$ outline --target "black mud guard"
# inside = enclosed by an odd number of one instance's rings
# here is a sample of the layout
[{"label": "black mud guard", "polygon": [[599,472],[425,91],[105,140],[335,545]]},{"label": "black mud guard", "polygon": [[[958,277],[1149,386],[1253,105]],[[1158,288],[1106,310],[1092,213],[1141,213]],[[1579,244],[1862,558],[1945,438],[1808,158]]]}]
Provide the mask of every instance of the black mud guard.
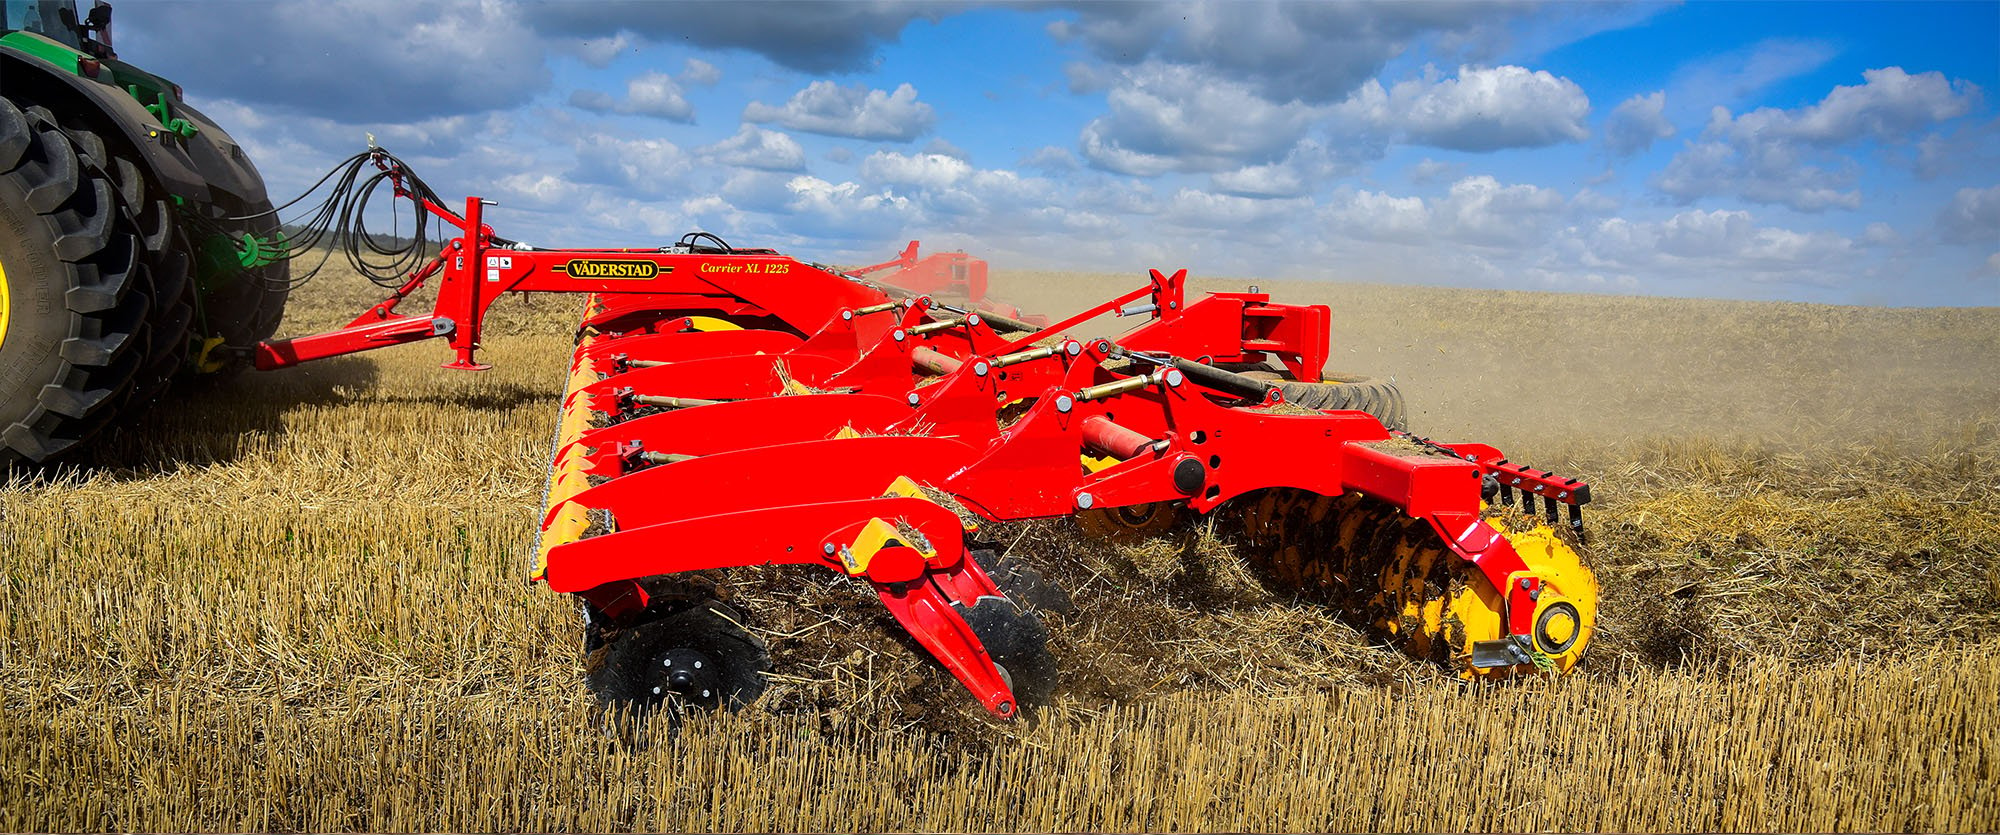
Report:
[{"label": "black mud guard", "polygon": [[183,102],[174,105],[175,115],[194,123],[198,128],[196,135],[186,141],[188,155],[211,189],[235,196],[241,208],[250,209],[269,200],[265,183],[260,173],[241,146],[220,126],[200,111]]},{"label": "black mud guard", "polygon": [[[91,119],[107,138],[119,140],[139,157],[157,180],[168,192],[198,203],[210,202],[210,180],[192,156],[172,139],[145,107],[123,90],[63,71],[18,50],[0,45],[0,79],[6,80],[0,92],[31,94],[36,102],[55,110],[98,117]],[[203,117],[200,124],[202,134],[215,129]],[[251,174],[261,194],[261,182],[252,168]],[[230,149],[236,145],[224,135]]]}]

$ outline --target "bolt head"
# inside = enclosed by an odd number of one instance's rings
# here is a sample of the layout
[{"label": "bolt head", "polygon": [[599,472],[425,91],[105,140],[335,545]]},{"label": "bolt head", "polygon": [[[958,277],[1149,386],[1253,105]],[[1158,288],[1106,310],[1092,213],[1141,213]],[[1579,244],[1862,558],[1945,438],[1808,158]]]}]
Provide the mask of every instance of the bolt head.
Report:
[{"label": "bolt head", "polygon": [[832,543],[827,543],[823,545],[823,553],[828,556],[833,556],[836,552],[836,546]]},{"label": "bolt head", "polygon": [[1068,413],[1074,408],[1074,402],[1073,397],[1066,395],[1059,395],[1056,401],[1056,408],[1061,413]]},{"label": "bolt head", "polygon": [[1520,587],[1525,590],[1530,588],[1532,584],[1529,579],[1524,578],[1519,581]]},{"label": "bolt head", "polygon": [[712,691],[708,689],[704,689],[702,692],[702,698],[710,698],[712,694]]},{"label": "bolt head", "polygon": [[1094,504],[1094,497],[1088,492],[1081,492],[1076,497],[1076,502],[1078,507],[1084,509],[1090,509]]},{"label": "bolt head", "polygon": [[1082,348],[1081,343],[1074,341],[1069,341],[1064,345],[1065,350],[1069,355],[1074,356],[1080,355]]},{"label": "bolt head", "polygon": [[1169,387],[1178,387],[1184,383],[1184,373],[1178,369],[1169,369],[1165,376],[1165,381]]},{"label": "bolt head", "polygon": [[840,317],[844,320],[849,321],[853,320],[855,313],[851,310],[843,310]]},{"label": "bolt head", "polygon": [[919,405],[920,401],[919,396],[914,392],[907,395],[907,401],[910,406],[915,407]]},{"label": "bolt head", "polygon": [[900,342],[905,341],[907,335],[905,331],[899,328],[893,331],[892,334],[894,340]]},{"label": "bolt head", "polygon": [[661,695],[663,691],[661,687],[655,686],[652,690],[653,695]]},{"label": "bolt head", "polygon": [[671,668],[672,662],[671,658],[663,658],[663,667]]},{"label": "bolt head", "polygon": [[703,665],[701,661],[697,660],[693,665],[695,669],[700,669]]},{"label": "bolt head", "polygon": [[988,363],[983,360],[975,362],[973,366],[973,373],[977,376],[983,377],[988,375],[991,369]]}]

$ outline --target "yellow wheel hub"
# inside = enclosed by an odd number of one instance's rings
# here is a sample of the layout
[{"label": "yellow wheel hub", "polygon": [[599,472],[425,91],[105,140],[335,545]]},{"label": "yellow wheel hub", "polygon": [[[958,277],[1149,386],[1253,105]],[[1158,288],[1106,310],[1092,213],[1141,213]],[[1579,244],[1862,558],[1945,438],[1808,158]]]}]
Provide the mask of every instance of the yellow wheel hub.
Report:
[{"label": "yellow wheel hub", "polygon": [[4,345],[10,319],[10,292],[7,281],[4,263],[0,263],[0,347]]}]

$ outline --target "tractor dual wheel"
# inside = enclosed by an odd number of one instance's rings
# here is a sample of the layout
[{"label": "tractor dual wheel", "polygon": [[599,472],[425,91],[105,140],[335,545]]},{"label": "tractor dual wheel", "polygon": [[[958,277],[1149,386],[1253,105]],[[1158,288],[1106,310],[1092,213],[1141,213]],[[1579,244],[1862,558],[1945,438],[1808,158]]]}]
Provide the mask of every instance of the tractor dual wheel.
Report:
[{"label": "tractor dual wheel", "polygon": [[0,412],[0,467],[47,461],[90,438],[120,414],[152,360],[150,323],[152,279],[142,241],[130,212],[120,208],[118,186],[99,161],[86,158],[47,110],[0,99]]},{"label": "tractor dual wheel", "polygon": [[1504,599],[1481,571],[1449,549],[1428,522],[1408,517],[1391,504],[1357,494],[1332,497],[1289,488],[1272,488],[1241,496],[1232,515],[1241,525],[1243,555],[1272,587],[1335,606],[1389,643],[1418,658],[1433,661],[1465,678],[1506,676],[1539,668],[1566,673],[1582,659],[1593,634],[1599,586],[1577,550],[1554,530],[1541,523],[1514,528],[1501,519],[1488,520],[1510,542],[1530,570],[1549,584],[1538,600],[1528,654],[1533,664],[1481,666],[1473,662],[1480,644],[1505,639]]}]

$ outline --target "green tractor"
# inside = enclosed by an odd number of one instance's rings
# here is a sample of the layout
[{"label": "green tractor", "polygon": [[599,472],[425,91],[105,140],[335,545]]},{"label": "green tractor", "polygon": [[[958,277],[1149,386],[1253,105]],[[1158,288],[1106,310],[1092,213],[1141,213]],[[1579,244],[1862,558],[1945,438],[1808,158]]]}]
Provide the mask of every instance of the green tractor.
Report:
[{"label": "green tractor", "polygon": [[260,175],[239,145],[220,127],[184,102],[178,85],[116,59],[110,32],[111,7],[101,1],[80,17],[76,0],[0,0],[0,471],[50,462],[86,445],[107,426],[130,419],[162,396],[178,377],[228,372],[241,363],[238,348],[271,336],[282,316],[289,278],[282,232]]}]

